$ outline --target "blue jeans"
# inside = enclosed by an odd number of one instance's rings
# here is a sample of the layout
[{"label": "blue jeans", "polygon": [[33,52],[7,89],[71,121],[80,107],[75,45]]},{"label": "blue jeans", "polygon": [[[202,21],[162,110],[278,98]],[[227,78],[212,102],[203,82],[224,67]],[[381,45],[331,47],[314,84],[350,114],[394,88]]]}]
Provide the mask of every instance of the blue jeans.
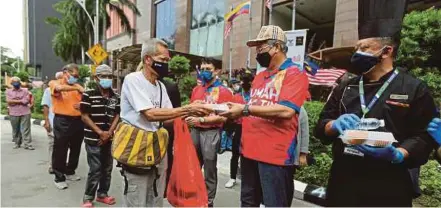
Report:
[{"label": "blue jeans", "polygon": [[89,170],[84,198],[83,200],[94,200],[96,193],[98,197],[106,197],[110,187],[113,162],[113,159],[111,155],[111,142],[109,142],[104,145],[100,146],[85,144],[87,155],[87,159],[89,166]]},{"label": "blue jeans", "polygon": [[281,166],[264,163],[249,159],[242,156],[241,159],[241,173],[242,177],[241,192],[241,207],[258,207],[262,203],[267,207],[290,207],[292,202],[294,190],[294,183],[293,178],[294,170],[294,166]]}]

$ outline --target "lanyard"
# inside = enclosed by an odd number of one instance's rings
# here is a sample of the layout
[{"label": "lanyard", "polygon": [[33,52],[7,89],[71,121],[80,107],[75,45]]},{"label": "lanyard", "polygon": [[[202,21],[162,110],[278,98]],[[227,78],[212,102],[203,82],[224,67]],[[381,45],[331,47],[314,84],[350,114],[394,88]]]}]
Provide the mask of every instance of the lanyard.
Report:
[{"label": "lanyard", "polygon": [[241,94],[241,95],[244,99],[246,103],[248,103],[250,99],[250,95],[247,93],[246,95],[242,89]]},{"label": "lanyard", "polygon": [[372,99],[368,106],[366,106],[364,92],[363,81],[363,77],[360,78],[359,85],[359,91],[361,107],[362,108],[363,116],[362,118],[364,118],[367,113],[369,112],[376,103],[381,96],[389,85],[396,77],[399,73],[399,69],[395,69],[393,73],[388,79],[377,92],[373,98]]}]

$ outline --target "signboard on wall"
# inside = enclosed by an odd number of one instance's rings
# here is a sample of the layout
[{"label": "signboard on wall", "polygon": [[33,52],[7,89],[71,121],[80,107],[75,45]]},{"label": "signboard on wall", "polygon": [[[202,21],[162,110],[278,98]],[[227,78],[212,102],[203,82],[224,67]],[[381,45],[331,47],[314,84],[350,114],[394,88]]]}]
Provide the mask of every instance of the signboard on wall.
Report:
[{"label": "signboard on wall", "polygon": [[[293,62],[297,64],[302,68],[303,68],[304,57],[305,55],[307,29],[303,29],[301,30],[297,30],[285,31],[287,38],[287,43],[286,43],[288,48],[287,57],[292,59]],[[262,67],[258,64],[257,65],[257,74],[265,70],[267,69],[263,67]]]},{"label": "signboard on wall", "polygon": [[288,52],[287,53],[287,57],[292,59],[292,61],[300,66],[300,68],[303,68],[304,59],[305,55],[306,39],[307,32],[306,28],[301,30],[296,30],[286,31],[287,41]]}]

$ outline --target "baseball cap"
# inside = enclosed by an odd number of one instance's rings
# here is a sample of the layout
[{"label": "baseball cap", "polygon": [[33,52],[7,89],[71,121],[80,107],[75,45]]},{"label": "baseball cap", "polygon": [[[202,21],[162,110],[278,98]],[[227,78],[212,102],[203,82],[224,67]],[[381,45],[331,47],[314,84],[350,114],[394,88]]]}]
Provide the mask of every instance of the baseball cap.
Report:
[{"label": "baseball cap", "polygon": [[256,39],[250,40],[246,43],[248,47],[254,47],[260,44],[265,41],[270,40],[277,40],[285,43],[287,42],[287,38],[285,33],[279,26],[271,25],[265,25],[267,26],[262,26],[262,27]]},{"label": "baseball cap", "polygon": [[110,66],[109,66],[105,64],[101,64],[103,65],[99,65],[96,69],[96,75],[103,74],[112,74],[112,70],[111,70]]}]

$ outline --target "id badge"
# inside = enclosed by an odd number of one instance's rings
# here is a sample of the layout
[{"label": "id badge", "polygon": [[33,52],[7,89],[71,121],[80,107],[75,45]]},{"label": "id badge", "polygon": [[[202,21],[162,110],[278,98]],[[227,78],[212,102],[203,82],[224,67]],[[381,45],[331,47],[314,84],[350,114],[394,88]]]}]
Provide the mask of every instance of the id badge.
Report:
[{"label": "id badge", "polygon": [[353,148],[349,147],[345,147],[344,150],[344,154],[351,155],[355,156],[364,157],[364,154],[361,152]]}]

